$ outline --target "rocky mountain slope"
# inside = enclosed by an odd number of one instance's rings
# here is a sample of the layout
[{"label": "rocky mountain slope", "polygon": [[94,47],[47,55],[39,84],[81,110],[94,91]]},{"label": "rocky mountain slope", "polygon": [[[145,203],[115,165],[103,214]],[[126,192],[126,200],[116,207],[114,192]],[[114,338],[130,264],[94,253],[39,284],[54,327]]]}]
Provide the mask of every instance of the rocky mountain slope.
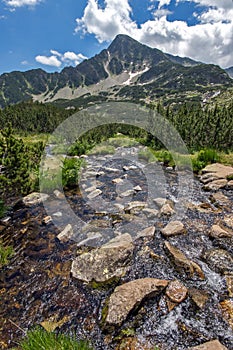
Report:
[{"label": "rocky mountain slope", "polygon": [[[125,35],[118,35],[108,47],[93,57],[84,61],[75,67],[66,67],[59,73],[46,73],[43,69],[38,69],[22,72],[5,73],[0,76],[0,106],[3,107],[7,105],[32,98],[41,102],[67,101],[68,105],[77,103],[76,99],[85,97],[96,96],[114,99],[124,99],[137,100],[149,98],[158,98],[165,96],[171,99],[183,98],[200,99],[207,94],[209,98],[219,92],[224,91],[229,88],[233,88],[233,81],[225,71],[218,66],[205,64],[185,58],[164,53],[157,49],[146,46]],[[231,68],[227,72],[231,74]]]}]

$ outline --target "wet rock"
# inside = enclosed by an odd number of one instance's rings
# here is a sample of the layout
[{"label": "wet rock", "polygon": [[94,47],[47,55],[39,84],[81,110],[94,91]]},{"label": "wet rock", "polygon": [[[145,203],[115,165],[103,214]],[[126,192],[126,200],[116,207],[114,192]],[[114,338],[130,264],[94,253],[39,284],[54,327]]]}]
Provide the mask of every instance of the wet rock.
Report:
[{"label": "wet rock", "polygon": [[136,240],[137,238],[141,238],[145,237],[150,238],[154,237],[155,229],[155,227],[153,226],[149,226],[151,227],[146,228],[141,231],[137,233]]},{"label": "wet rock", "polygon": [[227,275],[226,278],[226,282],[228,290],[229,296],[229,297],[233,297],[233,275]]},{"label": "wet rock", "polygon": [[64,193],[63,193],[58,190],[54,190],[54,192],[53,192],[56,198],[60,199],[64,199],[65,197]]},{"label": "wet rock", "polygon": [[184,234],[186,233],[186,230],[182,222],[178,221],[172,221],[168,223],[166,227],[161,230],[161,233],[166,237],[174,236]]},{"label": "wet rock", "polygon": [[202,344],[201,345],[190,348],[188,349],[191,350],[229,350],[224,346],[217,340],[212,340],[214,341],[210,341]]},{"label": "wet rock", "polygon": [[81,231],[83,232],[81,233],[92,232],[99,232],[101,228],[102,229],[108,228],[112,225],[111,224],[110,220],[99,219],[97,220],[92,220],[90,221],[82,227]]},{"label": "wet rock", "polygon": [[45,216],[47,217],[43,218],[42,223],[46,225],[50,224],[52,221],[52,217],[50,216]]},{"label": "wet rock", "polygon": [[147,218],[152,219],[158,216],[159,212],[158,210],[151,208],[145,208],[142,210],[143,212],[147,217]]},{"label": "wet rock", "polygon": [[146,202],[134,201],[132,202],[130,202],[125,208],[125,212],[129,214],[131,214],[135,212],[136,211],[137,211],[141,210],[147,206],[147,203]]},{"label": "wet rock", "polygon": [[197,306],[198,308],[203,309],[205,307],[206,303],[207,302],[209,298],[209,294],[207,292],[194,288],[190,288],[189,291],[188,290],[190,296],[193,301]]},{"label": "wet rock", "polygon": [[5,217],[0,220],[0,223],[5,226],[7,226],[11,224],[11,217],[7,216],[9,217]]},{"label": "wet rock", "polygon": [[140,279],[129,282],[115,288],[115,289],[109,300],[108,307],[107,315],[105,321],[106,326],[120,326],[126,319],[129,313],[134,309],[139,306],[146,297],[154,296],[162,291],[167,285],[169,281],[150,278],[143,278],[145,279]]},{"label": "wet rock", "polygon": [[136,186],[132,189],[137,192],[143,191],[142,190],[142,188],[138,185],[139,186]]},{"label": "wet rock", "polygon": [[232,329],[233,329],[233,300],[230,299],[222,301],[220,304],[219,304],[222,311],[223,317],[229,324]]},{"label": "wet rock", "polygon": [[229,254],[226,250],[220,249],[211,249],[204,254],[203,257],[211,269],[219,273],[225,274],[229,272],[233,271],[233,259],[230,253]]},{"label": "wet rock", "polygon": [[211,228],[209,235],[214,238],[229,238],[233,237],[233,230],[231,233],[231,231],[227,229],[223,229],[221,226],[217,225],[213,225]]},{"label": "wet rock", "polygon": [[166,203],[167,205],[167,199],[165,198],[157,198],[153,199],[154,202],[157,206],[159,208],[163,207]]},{"label": "wet rock", "polygon": [[86,246],[91,246],[91,247],[99,245],[98,244],[98,240],[99,242],[102,238],[102,237],[101,233],[95,232],[91,232],[87,233],[87,238],[84,240],[83,240],[77,244],[77,247]]},{"label": "wet rock", "polygon": [[233,230],[233,215],[226,215],[223,220],[224,225],[225,225],[229,228]]},{"label": "wet rock", "polygon": [[188,290],[179,280],[170,281],[166,289],[166,293],[165,293],[172,302],[176,303],[180,303],[186,298]]},{"label": "wet rock", "polygon": [[33,192],[22,199],[23,204],[26,206],[32,206],[37,205],[45,201],[49,198],[49,195],[44,193]]},{"label": "wet rock", "polygon": [[221,179],[217,180],[210,182],[203,187],[204,190],[211,191],[218,191],[220,189],[225,188],[227,184],[227,180],[225,179]]},{"label": "wet rock", "polygon": [[95,190],[89,194],[88,193],[87,198],[91,200],[92,199],[96,198],[97,197],[101,194],[102,194],[102,191],[99,189],[97,189]]},{"label": "wet rock", "polygon": [[192,261],[187,258],[183,252],[182,252],[177,248],[169,243],[170,242],[165,241],[165,248],[170,258],[178,270],[182,272],[185,271],[191,278],[194,274],[198,275],[200,279],[204,279],[205,277],[203,272],[199,265]]},{"label": "wet rock", "polygon": [[112,279],[117,277],[121,277],[126,271],[128,266],[131,261],[132,256],[134,248],[131,236],[128,234],[124,234],[113,239],[106,244],[99,248],[97,248],[92,251],[88,253],[85,253],[75,259],[72,264],[71,272],[74,277],[85,282],[90,282],[94,281],[98,283],[106,282]]},{"label": "wet rock", "polygon": [[134,194],[134,190],[128,190],[124,192],[122,192],[118,195],[122,198],[132,196]]},{"label": "wet rock", "polygon": [[66,242],[70,240],[73,235],[73,229],[71,225],[69,223],[64,229],[63,231],[58,234],[57,238],[62,242]]},{"label": "wet rock", "polygon": [[228,181],[227,185],[227,189],[232,190],[233,188],[233,180],[229,180],[231,181]]},{"label": "wet rock", "polygon": [[220,206],[229,205],[230,201],[222,192],[215,192],[217,193],[213,193],[210,197],[211,202],[218,206]]},{"label": "wet rock", "polygon": [[159,215],[162,216],[173,216],[171,215],[175,214],[175,212],[173,208],[172,208],[170,204],[167,204],[163,205],[159,212]]}]

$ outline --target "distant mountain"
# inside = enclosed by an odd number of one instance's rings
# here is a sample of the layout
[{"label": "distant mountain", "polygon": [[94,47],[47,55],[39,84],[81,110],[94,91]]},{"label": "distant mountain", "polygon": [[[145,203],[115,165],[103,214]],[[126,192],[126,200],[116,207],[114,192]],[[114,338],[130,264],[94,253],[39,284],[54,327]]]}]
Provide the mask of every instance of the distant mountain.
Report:
[{"label": "distant mountain", "polygon": [[143,99],[147,100],[164,97],[171,102],[189,98],[195,100],[201,100],[206,94],[210,97],[233,86],[233,81],[228,75],[231,69],[227,72],[215,65],[210,65],[194,61],[189,58],[183,58],[164,53],[156,48],[151,48],[138,42],[126,35],[118,35],[108,47],[93,57],[84,61],[75,67],[66,67],[59,73],[46,73],[43,69],[38,69],[22,72],[5,73],[0,76],[0,107],[4,106],[33,98],[38,101],[59,103],[68,106],[76,105],[85,98],[90,101],[101,99],[128,99],[137,101]]},{"label": "distant mountain", "polygon": [[232,79],[233,77],[233,67],[230,67],[226,69],[225,70]]}]

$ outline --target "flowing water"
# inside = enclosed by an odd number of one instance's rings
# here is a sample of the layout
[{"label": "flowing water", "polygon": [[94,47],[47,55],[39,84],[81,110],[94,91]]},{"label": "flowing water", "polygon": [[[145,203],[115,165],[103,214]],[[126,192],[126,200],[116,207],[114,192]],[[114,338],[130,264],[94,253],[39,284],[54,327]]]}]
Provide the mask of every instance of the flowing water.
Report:
[{"label": "flowing water", "polygon": [[[168,171],[158,164],[153,171],[149,165],[142,162],[136,157],[134,162],[132,157],[138,153],[136,148],[127,149],[119,148],[115,156],[90,156],[87,161],[88,165],[80,182],[80,188],[75,188],[66,192],[66,197],[74,212],[84,223],[93,220],[106,221],[106,228],[97,245],[101,245],[116,234],[127,232],[134,233],[153,224],[156,228],[154,239],[140,239],[135,242],[135,249],[132,263],[128,272],[118,284],[140,278],[149,277],[172,280],[177,278],[188,288],[194,287],[208,292],[208,300],[204,309],[198,309],[189,296],[169,313],[162,295],[145,301],[140,309],[131,314],[120,329],[134,329],[135,336],[157,346],[162,350],[181,350],[217,338],[230,350],[233,349],[233,334],[232,329],[223,316],[218,303],[229,298],[225,276],[213,271],[202,258],[204,252],[214,247],[219,247],[233,254],[232,239],[212,240],[207,234],[210,227],[216,220],[232,212],[233,191],[222,191],[230,200],[228,207],[216,208],[209,200],[210,192],[204,192],[198,179],[194,179],[192,202],[194,206],[204,202],[207,209],[199,210],[187,209],[183,220],[189,232],[185,235],[169,238],[170,243],[178,247],[190,258],[200,265],[205,274],[205,279],[190,278],[184,273],[177,271],[164,250],[164,239],[161,235],[160,230],[168,220],[167,218],[145,218],[143,213],[138,213],[139,220],[130,224],[120,217],[112,203],[124,204],[128,198],[120,195],[126,191],[131,191],[134,186],[141,186],[141,191],[135,192],[131,200],[146,201],[152,206],[151,198],[166,197],[176,202],[179,189],[184,202],[189,196],[187,187],[180,189],[178,185],[179,177],[173,169]],[[76,257],[77,240],[63,243],[58,240],[59,228],[52,223],[44,224],[43,219],[48,215],[42,204],[28,208],[18,204],[10,213],[10,224],[0,226],[0,233],[3,244],[14,246],[15,254],[8,265],[0,271],[0,345],[3,349],[15,347],[26,331],[35,325],[49,319],[64,320],[64,324],[59,328],[62,333],[75,334],[78,340],[84,338],[90,340],[95,349],[116,349],[120,328],[110,335],[100,328],[101,315],[105,300],[111,295],[116,285],[112,285],[106,289],[95,289],[73,278],[70,273],[72,260]],[[93,185],[93,181],[102,192],[97,211],[95,200],[89,204],[85,197],[85,189]],[[67,223],[69,219],[56,204],[56,215]],[[120,177],[124,179],[124,185],[113,184],[112,180]],[[151,258],[151,251],[161,258],[157,259]],[[53,205],[52,196],[49,200],[51,209]]]}]

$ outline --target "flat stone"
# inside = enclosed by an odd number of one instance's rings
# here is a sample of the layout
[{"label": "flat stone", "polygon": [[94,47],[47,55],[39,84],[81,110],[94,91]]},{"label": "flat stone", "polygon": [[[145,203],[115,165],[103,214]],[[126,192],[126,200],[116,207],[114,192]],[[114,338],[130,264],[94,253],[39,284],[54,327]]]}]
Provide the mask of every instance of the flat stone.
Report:
[{"label": "flat stone", "polygon": [[219,163],[215,163],[208,165],[203,169],[202,170],[202,174],[207,173],[212,173],[222,178],[225,178],[230,175],[233,175],[233,167],[224,165]]},{"label": "flat stone", "polygon": [[146,228],[141,231],[137,233],[136,240],[137,238],[141,238],[145,237],[150,238],[154,237],[155,229],[155,227],[153,226],[149,226],[151,227]]},{"label": "flat stone", "polygon": [[69,223],[64,229],[63,231],[59,233],[57,237],[60,241],[65,242],[66,242],[71,239],[71,238],[73,235],[73,229],[71,225]]},{"label": "flat stone", "polygon": [[49,196],[48,194],[42,193],[34,192],[26,196],[22,199],[23,204],[26,206],[32,206],[37,205],[47,200],[48,200]]},{"label": "flat stone", "polygon": [[233,180],[229,180],[231,181],[228,181],[227,185],[227,189],[228,189],[232,190],[233,188]]},{"label": "flat stone", "polygon": [[136,186],[132,189],[134,189],[134,191],[138,192],[142,191],[142,189],[139,185],[137,186]]},{"label": "flat stone", "polygon": [[166,289],[166,294],[172,302],[179,303],[180,303],[186,298],[188,290],[179,280],[170,281]]},{"label": "flat stone", "polygon": [[218,205],[222,206],[224,205],[228,205],[230,202],[229,198],[225,196],[222,192],[215,192],[217,193],[213,193],[210,197],[211,202]]},{"label": "flat stone", "polygon": [[212,340],[214,341],[210,341],[202,344],[201,345],[189,348],[189,350],[229,350],[224,346],[217,340]]},{"label": "flat stone", "polygon": [[184,234],[186,233],[186,230],[182,222],[178,221],[172,221],[168,223],[166,227],[161,230],[161,233],[166,237],[174,236]]},{"label": "flat stone", "polygon": [[115,173],[119,172],[119,169],[108,167],[105,168],[106,171]]},{"label": "flat stone", "polygon": [[101,194],[102,194],[102,191],[99,189],[97,189],[95,190],[89,194],[88,193],[87,198],[91,200],[92,199],[96,198],[97,197]]},{"label": "flat stone", "polygon": [[125,191],[119,194],[120,197],[122,198],[132,196],[134,194],[134,190],[129,190]]},{"label": "flat stone", "polygon": [[211,191],[218,191],[220,189],[225,188],[227,184],[227,180],[225,179],[221,179],[217,180],[210,182],[204,186],[204,190]]},{"label": "flat stone", "polygon": [[139,306],[146,297],[154,296],[162,291],[168,284],[168,280],[162,280],[151,278],[144,278],[129,282],[115,288],[115,289],[109,300],[107,316],[105,322],[106,326],[120,326],[126,319],[128,315],[131,311]]},{"label": "flat stone", "polygon": [[229,254],[226,250],[220,249],[211,249],[204,254],[203,257],[211,269],[219,273],[225,274],[228,272],[232,272],[233,270],[233,259],[230,253]]},{"label": "flat stone", "polygon": [[211,173],[207,173],[205,174],[200,177],[200,181],[204,184],[208,184],[208,183],[221,179],[219,178],[223,178],[218,176],[218,175]]},{"label": "flat stone", "polygon": [[191,298],[196,305],[201,309],[203,309],[205,307],[206,303],[207,302],[209,298],[209,294],[207,292],[194,288],[190,288],[189,291],[188,291]]},{"label": "flat stone", "polygon": [[71,271],[73,277],[85,282],[90,282],[94,281],[100,283],[109,281],[114,278],[118,278],[122,276],[126,271],[129,264],[130,264],[134,248],[131,236],[128,234],[124,234],[113,239],[106,244],[99,248],[94,249],[91,252],[85,253],[79,256],[73,261]]},{"label": "flat stone", "polygon": [[132,212],[140,210],[146,207],[147,205],[147,203],[145,202],[135,201],[133,201],[129,203],[125,208],[125,212],[128,213],[134,213]]},{"label": "flat stone", "polygon": [[45,216],[47,217],[43,218],[42,223],[46,225],[47,225],[52,222],[52,217],[50,216]]},{"label": "flat stone", "polygon": [[96,186],[92,186],[87,188],[86,187],[85,192],[86,192],[90,193],[96,190]]},{"label": "flat stone", "polygon": [[152,219],[158,216],[159,212],[158,210],[151,208],[145,208],[142,210],[143,212],[147,217],[147,218]]},{"label": "flat stone", "polygon": [[165,241],[165,248],[167,251],[170,258],[174,264],[177,268],[179,270],[182,272],[184,271],[191,277],[196,273],[199,277],[200,279],[204,279],[205,277],[203,272],[199,265],[192,261],[187,258],[184,253],[179,250],[179,249],[172,245],[167,241]]},{"label": "flat stone", "polygon": [[220,305],[222,311],[223,317],[229,324],[232,329],[233,329],[233,300],[229,299],[221,302],[220,302],[219,306]]},{"label": "flat stone", "polygon": [[167,203],[167,199],[165,198],[156,198],[154,199],[153,200],[155,204],[156,204],[158,208],[160,208]]},{"label": "flat stone", "polygon": [[162,216],[173,216],[171,215],[175,214],[175,212],[173,208],[172,208],[170,204],[167,204],[163,205],[159,212],[159,215]]},{"label": "flat stone", "polygon": [[224,229],[218,225],[213,225],[211,228],[210,232],[210,236],[214,238],[229,238],[233,237],[233,231],[231,232],[230,230]]}]

